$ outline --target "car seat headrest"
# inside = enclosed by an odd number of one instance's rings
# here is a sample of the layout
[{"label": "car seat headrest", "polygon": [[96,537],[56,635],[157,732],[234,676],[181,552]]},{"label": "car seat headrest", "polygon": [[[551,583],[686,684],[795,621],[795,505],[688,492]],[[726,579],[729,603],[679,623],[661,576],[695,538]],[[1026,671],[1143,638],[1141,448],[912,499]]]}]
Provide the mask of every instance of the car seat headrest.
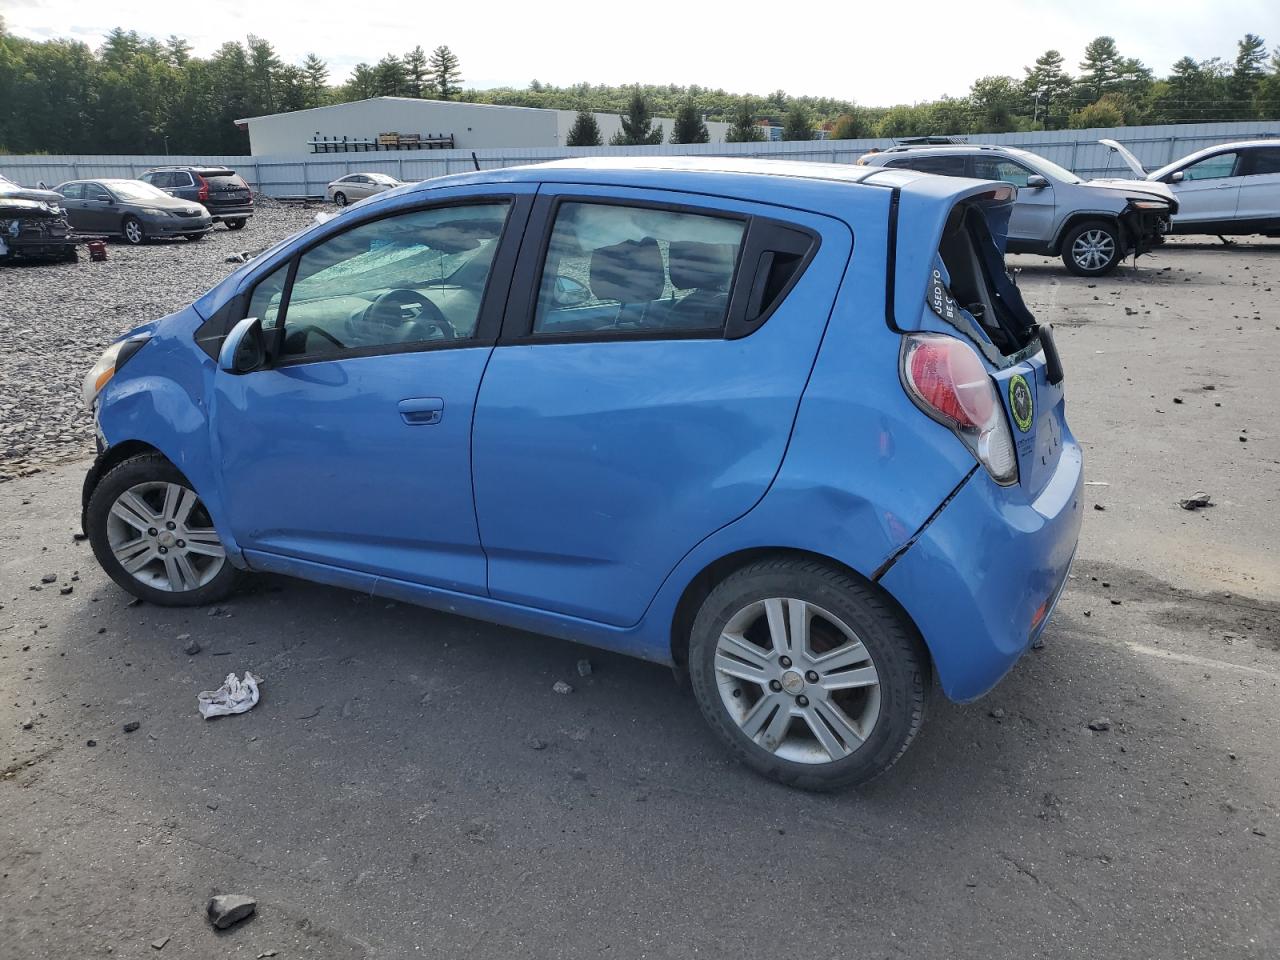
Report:
[{"label": "car seat headrest", "polygon": [[672,241],[669,246],[669,268],[672,285],[677,289],[727,290],[732,279],[737,248],[734,244],[687,241]]},{"label": "car seat headrest", "polygon": [[656,301],[661,298],[665,287],[665,272],[659,245],[653,237],[647,237],[640,241],[630,240],[595,249],[591,254],[589,270],[589,284],[592,294],[599,300],[615,300],[625,304]]}]

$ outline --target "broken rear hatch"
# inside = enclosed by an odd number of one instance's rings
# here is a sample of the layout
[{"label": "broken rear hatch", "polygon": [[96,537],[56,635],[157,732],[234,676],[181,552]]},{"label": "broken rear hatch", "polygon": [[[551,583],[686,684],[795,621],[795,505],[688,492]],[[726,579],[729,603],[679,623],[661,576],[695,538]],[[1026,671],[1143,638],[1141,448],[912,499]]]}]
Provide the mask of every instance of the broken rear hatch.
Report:
[{"label": "broken rear hatch", "polygon": [[901,332],[932,332],[961,337],[982,355],[1003,406],[1017,458],[1017,483],[1033,501],[1053,477],[1063,450],[1065,423],[1063,373],[1050,327],[1039,325],[1026,306],[1004,263],[1008,223],[1016,194],[1011,187],[988,184],[963,194],[940,223],[941,209],[937,204],[917,206],[909,193],[902,194],[898,231],[904,236],[936,236],[941,239],[933,250],[923,243],[897,244],[890,323]]}]

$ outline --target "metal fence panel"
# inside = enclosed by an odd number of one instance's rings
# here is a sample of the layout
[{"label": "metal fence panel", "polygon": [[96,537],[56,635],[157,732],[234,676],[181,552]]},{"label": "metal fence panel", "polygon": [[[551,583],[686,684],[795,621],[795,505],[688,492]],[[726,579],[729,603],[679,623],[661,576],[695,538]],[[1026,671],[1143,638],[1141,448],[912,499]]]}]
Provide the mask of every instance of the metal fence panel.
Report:
[{"label": "metal fence panel", "polygon": [[[745,156],[851,164],[873,147],[888,148],[894,141],[886,139],[861,140],[692,144],[666,144],[642,147],[516,147],[476,151],[462,150],[432,150],[337,154],[304,154],[275,156],[0,156],[0,172],[21,184],[55,184],[71,179],[137,176],[149,168],[171,164],[225,165],[236,169],[258,192],[277,198],[319,197],[329,181],[353,172],[383,172],[404,180],[419,180],[476,169],[492,169],[572,157],[621,155],[642,156]],[[1032,151],[1085,177],[1130,177],[1133,173],[1098,139],[1112,138],[1126,145],[1150,171],[1201,148],[1229,141],[1280,136],[1280,121],[1187,124],[972,135],[967,142],[1011,145]]]}]

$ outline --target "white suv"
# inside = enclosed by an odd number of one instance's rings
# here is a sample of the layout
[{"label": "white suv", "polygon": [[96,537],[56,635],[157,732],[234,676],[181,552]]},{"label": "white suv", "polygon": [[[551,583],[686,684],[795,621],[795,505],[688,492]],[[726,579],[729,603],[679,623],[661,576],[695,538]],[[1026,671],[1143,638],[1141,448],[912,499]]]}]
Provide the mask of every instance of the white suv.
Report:
[{"label": "white suv", "polygon": [[1115,151],[1142,181],[1168,184],[1179,201],[1179,209],[1172,221],[1172,234],[1238,235],[1261,234],[1280,237],[1280,139],[1227,143],[1200,150],[1149,173],[1131,152],[1114,140],[1099,141]]},{"label": "white suv", "polygon": [[911,169],[928,173],[1007,182],[1019,188],[1008,228],[1008,252],[1060,256],[1068,270],[1080,276],[1098,276],[1111,272],[1127,255],[1144,253],[1157,243],[1178,203],[1167,185],[1140,181],[1084,181],[1071,172],[1035,154],[1017,148],[988,145],[900,146],[862,156],[858,164]]}]

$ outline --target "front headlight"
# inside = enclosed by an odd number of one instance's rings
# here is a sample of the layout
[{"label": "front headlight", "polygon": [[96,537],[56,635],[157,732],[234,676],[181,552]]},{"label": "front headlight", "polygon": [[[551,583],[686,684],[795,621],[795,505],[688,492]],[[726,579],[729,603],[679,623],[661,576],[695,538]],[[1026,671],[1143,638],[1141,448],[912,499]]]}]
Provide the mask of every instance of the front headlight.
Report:
[{"label": "front headlight", "polygon": [[1171,207],[1168,203],[1164,201],[1149,199],[1129,199],[1129,205],[1133,208],[1138,209],[1167,211]]},{"label": "front headlight", "polygon": [[168,216],[168,212],[157,208],[143,208],[141,212],[147,215],[159,217],[163,217]]},{"label": "front headlight", "polygon": [[145,334],[116,342],[107,348],[86,375],[82,385],[82,399],[87,410],[91,411],[97,396],[114,375],[150,338],[150,334]]}]

